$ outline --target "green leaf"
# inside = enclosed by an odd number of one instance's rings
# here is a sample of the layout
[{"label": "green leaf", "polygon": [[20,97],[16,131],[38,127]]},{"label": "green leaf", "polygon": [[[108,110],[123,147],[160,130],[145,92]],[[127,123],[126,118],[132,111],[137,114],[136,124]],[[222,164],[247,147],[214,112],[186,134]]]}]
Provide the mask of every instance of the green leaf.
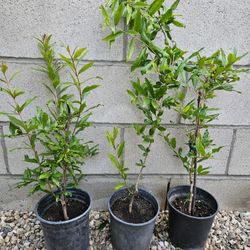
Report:
[{"label": "green leaf", "polygon": [[138,144],[138,147],[144,152],[146,152],[147,149],[141,144]]},{"label": "green leaf", "polygon": [[73,57],[74,59],[78,59],[82,54],[85,50],[86,52],[86,48],[81,48],[79,49],[75,52]]},{"label": "green leaf", "polygon": [[31,158],[27,155],[24,155],[24,161],[30,163],[37,163],[37,160],[33,158]]},{"label": "green leaf", "polygon": [[113,138],[115,141],[119,133],[119,129],[116,127],[114,127],[113,130]]},{"label": "green leaf", "polygon": [[182,23],[176,20],[173,20],[173,24],[178,27],[184,27],[186,26]]},{"label": "green leaf", "polygon": [[9,126],[9,130],[12,136],[13,135],[21,135],[22,134],[22,130],[20,129],[21,128],[15,125],[11,122],[10,122]]},{"label": "green leaf", "polygon": [[151,100],[151,103],[155,110],[158,110],[160,106],[159,105],[155,100]]},{"label": "green leaf", "polygon": [[115,26],[117,26],[122,16],[124,11],[124,7],[123,3],[121,3],[118,8],[114,15],[114,22]]},{"label": "green leaf", "polygon": [[119,169],[120,168],[120,164],[117,158],[112,154],[108,154],[108,156],[110,160],[117,169]]},{"label": "green leaf", "polygon": [[44,173],[39,176],[39,180],[48,179],[51,175],[51,173],[46,172]]},{"label": "green leaf", "polygon": [[109,42],[110,45],[121,35],[124,33],[121,31],[116,31],[118,32],[113,32],[109,35],[104,38],[103,37],[103,41]]},{"label": "green leaf", "polygon": [[1,64],[1,70],[4,75],[7,71],[8,69],[8,66],[5,64]]},{"label": "green leaf", "polygon": [[104,6],[102,4],[101,6],[102,14],[104,21],[103,29],[104,29],[110,25],[110,19],[108,14]]},{"label": "green leaf", "polygon": [[132,13],[132,9],[128,3],[126,6],[127,11],[126,20],[126,24],[129,25],[130,19],[131,21]]},{"label": "green leaf", "polygon": [[32,97],[34,98],[31,98],[27,100],[18,108],[18,112],[20,113],[28,106],[36,99],[36,97]]},{"label": "green leaf", "polygon": [[9,116],[11,115],[8,116],[11,123],[18,127],[22,127],[22,128],[26,129],[26,127],[25,123],[21,120],[18,119],[13,116]]},{"label": "green leaf", "polygon": [[92,90],[93,90],[99,87],[101,85],[92,85],[85,87],[82,92],[83,96],[84,95],[91,91]]},{"label": "green leaf", "polygon": [[117,156],[120,158],[124,151],[125,143],[125,141],[121,143],[118,148],[117,152]]},{"label": "green leaf", "polygon": [[64,62],[69,66],[72,67],[72,63],[71,60],[62,54],[59,53],[59,55]]},{"label": "green leaf", "polygon": [[124,187],[125,185],[125,183],[120,183],[116,185],[115,184],[114,190],[118,190]]},{"label": "green leaf", "polygon": [[127,56],[127,60],[128,62],[131,58],[133,54],[135,47],[135,40],[133,37],[129,42],[128,47]]},{"label": "green leaf", "polygon": [[178,7],[180,0],[176,0],[171,6],[170,9],[174,10]]},{"label": "green leaf", "polygon": [[167,21],[171,18],[173,13],[172,14],[172,9],[170,9],[172,8],[168,9],[164,15],[163,14],[160,20],[161,23],[163,23]]},{"label": "green leaf", "polygon": [[176,140],[177,139],[173,138],[169,141],[169,143],[171,146],[171,147],[175,149],[176,147]]},{"label": "green leaf", "polygon": [[200,155],[205,156],[206,154],[205,149],[202,143],[202,139],[201,136],[198,136],[196,139],[196,148],[199,154],[202,154]]},{"label": "green leaf", "polygon": [[149,14],[152,16],[159,10],[165,1],[166,0],[154,0],[152,4],[150,5],[149,10]]},{"label": "green leaf", "polygon": [[84,72],[90,68],[94,65],[94,62],[91,62],[86,64],[82,67],[81,68],[78,73],[79,75]]},{"label": "green leaf", "polygon": [[137,10],[134,22],[134,26],[133,29],[138,32],[140,32],[141,28],[141,15],[140,10]]}]

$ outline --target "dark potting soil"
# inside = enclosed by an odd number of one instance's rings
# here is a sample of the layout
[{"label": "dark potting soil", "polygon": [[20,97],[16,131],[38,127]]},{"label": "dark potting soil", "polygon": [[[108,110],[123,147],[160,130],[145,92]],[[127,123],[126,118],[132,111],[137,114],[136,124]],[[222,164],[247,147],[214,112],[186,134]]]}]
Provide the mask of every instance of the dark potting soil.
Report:
[{"label": "dark potting soil", "polygon": [[[193,216],[200,217],[206,217],[211,215],[215,212],[214,211],[205,201],[197,199],[196,202]],[[179,197],[174,200],[172,204],[173,204],[174,207],[183,213],[189,215],[188,210],[189,205],[189,201],[187,197]]]},{"label": "dark potting soil", "polygon": [[[67,206],[67,210],[69,218],[70,219],[72,219],[82,214],[87,210],[88,206],[88,205],[81,201],[72,199],[70,199],[66,201]],[[64,218],[61,204],[59,203],[54,203],[52,206],[47,209],[42,217],[46,220],[51,221],[64,221]]]},{"label": "dark potting soil", "polygon": [[124,221],[130,223],[135,223],[135,224],[147,222],[155,216],[155,210],[152,204],[141,196],[137,194],[134,198],[133,207],[132,206],[132,211],[133,212],[129,213],[129,206],[131,199],[130,197],[122,197],[116,200],[113,204],[111,208],[115,216]]}]

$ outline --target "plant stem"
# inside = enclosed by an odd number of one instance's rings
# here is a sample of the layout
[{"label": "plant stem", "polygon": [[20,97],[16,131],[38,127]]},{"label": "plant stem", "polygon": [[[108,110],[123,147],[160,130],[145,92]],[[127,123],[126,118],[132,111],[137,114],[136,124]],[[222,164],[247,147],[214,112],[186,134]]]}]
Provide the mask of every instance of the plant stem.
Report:
[{"label": "plant stem", "polygon": [[65,196],[63,195],[62,194],[60,200],[63,212],[65,222],[66,220],[70,220],[69,219],[67,211],[67,205],[65,200]]},{"label": "plant stem", "polygon": [[[189,209],[189,213],[192,215],[194,215],[195,206],[196,202],[197,176],[197,159],[198,155],[197,154],[197,150],[195,146],[194,152],[194,156],[192,166],[193,164],[193,172],[194,170],[193,181],[191,182],[190,189],[190,194]],[[200,129],[200,120],[199,115],[200,111],[199,111],[201,104],[201,93],[199,90],[198,94],[197,103],[198,114],[196,116],[196,123],[194,139],[195,143],[198,137]]]},{"label": "plant stem", "polygon": [[[139,188],[139,182],[141,178],[142,172],[145,166],[149,153],[149,152],[147,152],[144,157],[143,163],[137,176],[137,177],[133,193],[132,194],[131,200],[129,206],[129,212],[131,215],[132,211],[133,205],[135,195],[138,194]],[[150,148],[152,144],[152,142],[150,142],[148,146],[149,151],[150,151]]]},{"label": "plant stem", "polygon": [[69,220],[67,209],[67,206],[65,197],[64,193],[66,192],[67,176],[67,168],[65,165],[63,168],[63,172],[62,187],[62,191],[63,193],[61,195],[60,200],[62,207],[64,218],[65,220]]}]

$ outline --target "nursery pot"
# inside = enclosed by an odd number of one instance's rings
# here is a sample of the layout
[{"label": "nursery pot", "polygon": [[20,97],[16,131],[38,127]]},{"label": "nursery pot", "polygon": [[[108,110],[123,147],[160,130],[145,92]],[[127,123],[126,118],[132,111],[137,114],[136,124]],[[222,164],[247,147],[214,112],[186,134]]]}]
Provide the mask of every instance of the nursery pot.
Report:
[{"label": "nursery pot", "polygon": [[212,208],[213,214],[209,216],[205,217],[199,217],[191,216],[181,212],[173,206],[173,202],[176,198],[183,197],[187,197],[190,192],[190,186],[178,186],[170,189],[167,196],[168,201],[169,215],[169,236],[172,243],[177,247],[184,249],[200,250],[204,249],[214,218],[218,211],[218,204],[215,198],[209,193],[203,189],[197,188],[197,199],[204,201]]},{"label": "nursery pot", "polygon": [[154,196],[148,192],[142,189],[139,189],[139,195],[152,204],[154,211],[154,217],[147,222],[135,224],[136,223],[129,223],[118,218],[112,211],[112,206],[116,200],[127,195],[127,189],[122,189],[115,192],[111,197],[108,204],[109,214],[110,212],[111,232],[111,239],[114,250],[148,250],[153,234],[154,227],[155,225],[155,221],[158,215],[159,211],[159,206],[158,202]]},{"label": "nursery pot", "polygon": [[83,202],[88,206],[85,212],[76,217],[66,221],[49,221],[43,218],[45,213],[55,202],[53,195],[47,195],[42,198],[38,203],[35,210],[38,219],[41,223],[44,235],[46,248],[48,250],[87,250],[89,243],[89,214],[91,206],[91,199],[88,193],[82,190],[78,189],[68,189],[73,195],[68,199]]}]

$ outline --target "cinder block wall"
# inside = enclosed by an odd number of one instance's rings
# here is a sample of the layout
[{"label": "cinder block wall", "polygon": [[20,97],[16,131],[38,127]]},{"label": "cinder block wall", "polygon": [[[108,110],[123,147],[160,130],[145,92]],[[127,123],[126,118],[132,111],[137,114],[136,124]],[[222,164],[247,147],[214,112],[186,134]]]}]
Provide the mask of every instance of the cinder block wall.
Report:
[{"label": "cinder block wall", "polygon": [[[88,177],[86,182],[82,182],[82,187],[88,190],[92,195],[94,201],[93,206],[97,208],[106,208],[107,199],[113,191],[113,187],[116,182],[116,171],[106,157],[109,148],[104,138],[105,131],[111,130],[113,126],[118,126],[121,131],[121,140],[126,140],[127,144],[124,158],[126,163],[131,169],[131,179],[135,178],[135,173],[139,170],[133,166],[139,155],[135,144],[139,141],[131,127],[133,123],[142,123],[143,117],[131,104],[126,92],[130,85],[129,81],[136,76],[130,74],[130,65],[125,62],[125,57],[127,46],[127,40],[125,36],[109,50],[108,46],[102,40],[106,33],[101,31],[102,19],[99,7],[103,1],[91,0],[42,0],[19,0],[15,1],[2,1],[0,11],[0,60],[8,64],[10,69],[21,70],[21,74],[16,79],[16,84],[27,91],[27,95],[35,95],[39,97],[36,101],[36,105],[43,107],[50,95],[41,84],[46,80],[43,75],[32,70],[36,65],[42,64],[34,37],[45,33],[52,34],[58,42],[59,51],[62,45],[88,47],[89,51],[86,61],[96,61],[95,67],[86,76],[100,75],[104,78],[103,85],[89,99],[89,103],[102,103],[103,107],[96,111],[93,120],[96,126],[83,136],[94,140],[100,144],[100,154],[88,161],[83,168]],[[211,104],[221,109],[221,116],[215,123],[211,124],[211,132],[216,143],[226,147],[212,160],[208,164],[213,167],[210,175],[199,179],[198,184],[214,194],[218,199],[222,208],[230,209],[250,209],[250,79],[250,75],[244,74],[238,85],[238,89],[242,94],[231,93],[221,94]],[[187,28],[174,30],[174,37],[182,48],[191,51],[205,46],[205,53],[210,53],[222,47],[227,51],[237,48],[239,53],[250,52],[250,0],[244,0],[185,0],[180,4],[179,11],[182,15]],[[1,137],[0,158],[0,209],[31,209],[41,194],[37,194],[31,198],[26,196],[26,190],[9,190],[20,177],[25,165],[20,152],[8,152],[12,148],[18,146],[23,138],[12,140]],[[155,143],[145,171],[142,183],[145,188],[154,192],[163,204],[165,199],[167,182],[171,177],[173,185],[187,182],[187,177],[179,161],[174,158],[166,145],[158,138]],[[167,113],[164,123],[181,143],[184,125],[181,119],[173,113]],[[0,127],[1,136],[8,132],[8,123],[1,116]],[[239,67],[250,67],[250,55],[247,55],[240,63]],[[8,105],[6,99],[0,94],[0,110],[6,110]],[[34,109],[28,111],[26,117],[34,113]],[[175,122],[174,126],[170,124],[170,120]]]}]

